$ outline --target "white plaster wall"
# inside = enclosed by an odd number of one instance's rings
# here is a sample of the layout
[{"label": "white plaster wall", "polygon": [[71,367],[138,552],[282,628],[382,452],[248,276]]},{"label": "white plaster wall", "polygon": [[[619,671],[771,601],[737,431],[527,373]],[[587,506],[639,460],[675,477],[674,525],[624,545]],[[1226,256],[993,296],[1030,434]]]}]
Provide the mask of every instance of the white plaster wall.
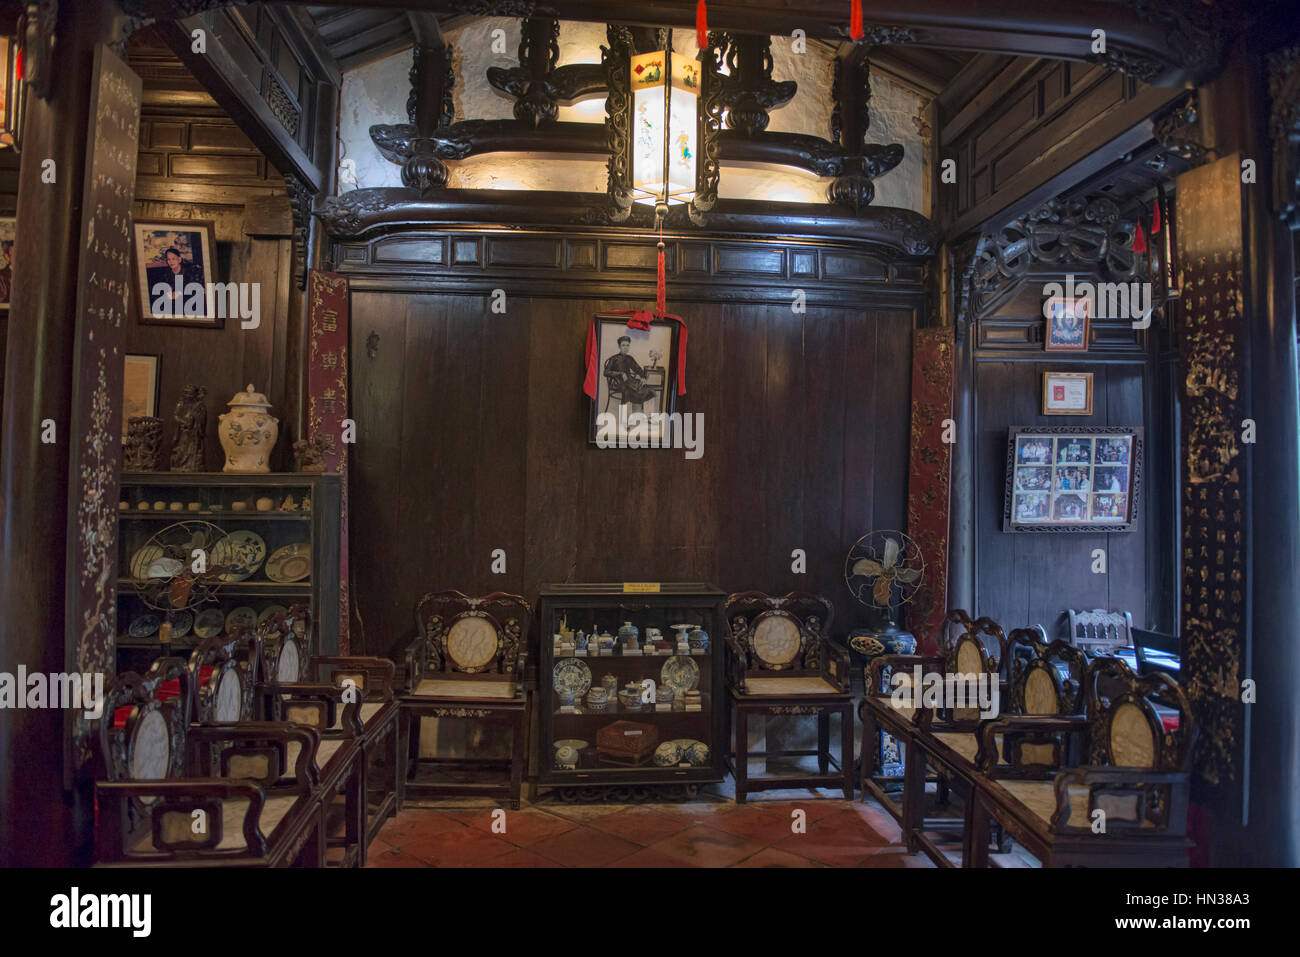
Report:
[{"label": "white plaster wall", "polygon": [[[340,105],[340,192],[358,188],[401,185],[399,168],[379,155],[368,135],[372,123],[404,123],[412,52],[408,50],[344,73]],[[485,73],[490,66],[514,67],[519,37],[519,21],[500,18],[485,18],[446,33],[458,79],[454,97],[456,119],[511,119],[513,101],[488,85]],[[449,163],[449,185],[456,188],[544,189],[603,193],[606,185],[605,159],[593,156],[497,153]],[[926,148],[916,124],[924,105],[917,94],[879,74],[873,76],[870,143],[902,143],[906,153],[900,166],[876,181],[876,204],[903,207],[922,212],[922,155]],[[790,37],[773,37],[774,77],[796,80],[800,87],[790,104],[773,111],[769,131],[829,136],[834,55],[829,46],[811,41],[803,53],[795,53]],[[720,185],[721,197],[824,204],[828,181],[796,168],[755,164],[724,164]],[[559,63],[599,62],[605,31],[603,24],[561,22]],[[604,97],[597,96],[559,109],[560,121],[604,123]],[[674,31],[674,49],[688,56],[696,53],[693,30]],[[504,30],[504,52],[494,52],[492,33]]]}]

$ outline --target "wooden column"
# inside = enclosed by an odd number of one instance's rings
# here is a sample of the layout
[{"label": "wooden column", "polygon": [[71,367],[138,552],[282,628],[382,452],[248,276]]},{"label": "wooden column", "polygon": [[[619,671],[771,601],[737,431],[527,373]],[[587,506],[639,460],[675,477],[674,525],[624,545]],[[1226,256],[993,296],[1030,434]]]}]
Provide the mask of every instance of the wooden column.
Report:
[{"label": "wooden column", "polygon": [[1295,600],[1300,591],[1300,556],[1294,530],[1300,526],[1300,489],[1296,476],[1300,461],[1295,298],[1291,260],[1293,238],[1273,208],[1266,53],[1280,41],[1269,24],[1261,24],[1257,34],[1238,43],[1222,76],[1202,94],[1217,155],[1235,152],[1258,163],[1256,183],[1242,184],[1243,312],[1242,344],[1246,370],[1241,395],[1245,415],[1256,422],[1256,442],[1243,445],[1245,463],[1248,628],[1240,664],[1241,678],[1252,678],[1258,687],[1255,703],[1244,705],[1237,755],[1240,773],[1228,787],[1202,788],[1195,797],[1210,809],[1210,862],[1215,865],[1264,865],[1294,867],[1300,865],[1300,758],[1295,741],[1300,722],[1300,698],[1292,680],[1300,671],[1300,643],[1295,634]]},{"label": "wooden column", "polygon": [[[113,37],[110,6],[97,0],[67,0],[59,5],[56,60],[51,65],[50,97],[28,97],[19,180],[17,243],[27,267],[17,270],[12,294],[0,437],[0,570],[0,671],[15,673],[19,666],[48,673],[65,671],[65,590],[72,571],[68,557],[70,453],[77,437],[72,434],[73,372],[82,199],[95,46]],[[0,866],[73,865],[90,838],[91,812],[84,790],[64,792],[64,713],[58,709],[0,709]],[[43,421],[53,419],[57,442],[42,442]],[[47,160],[54,163],[54,182],[46,182]]]}]

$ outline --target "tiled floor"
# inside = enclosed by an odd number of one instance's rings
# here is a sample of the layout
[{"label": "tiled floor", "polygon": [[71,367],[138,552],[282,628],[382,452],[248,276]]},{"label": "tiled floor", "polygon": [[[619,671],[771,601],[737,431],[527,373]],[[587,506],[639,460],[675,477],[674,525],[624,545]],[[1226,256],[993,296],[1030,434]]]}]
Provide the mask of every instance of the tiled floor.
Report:
[{"label": "tiled floor", "polygon": [[[791,800],[789,793],[758,797],[743,806],[722,799],[680,804],[598,805],[563,804],[549,798],[515,812],[504,811],[504,828],[494,806],[408,808],[386,823],[369,851],[369,867],[932,867],[924,854],[908,855],[900,844],[900,832],[892,817],[876,803],[821,797]],[[803,829],[797,831],[795,810],[803,810]]]}]

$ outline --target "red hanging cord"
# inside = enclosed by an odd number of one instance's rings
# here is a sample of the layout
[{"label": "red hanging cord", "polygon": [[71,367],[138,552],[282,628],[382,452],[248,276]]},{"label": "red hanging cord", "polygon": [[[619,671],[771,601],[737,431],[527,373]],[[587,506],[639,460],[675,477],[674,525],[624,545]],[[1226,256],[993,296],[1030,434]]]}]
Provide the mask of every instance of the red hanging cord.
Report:
[{"label": "red hanging cord", "polygon": [[698,0],[696,10],[697,46],[701,49],[707,49],[707,13],[705,0]]},{"label": "red hanging cord", "polygon": [[850,34],[851,38],[855,40],[860,40],[864,37],[863,18],[861,4],[861,0],[852,0],[851,5]]},{"label": "red hanging cord", "polygon": [[661,232],[658,244],[657,267],[656,317],[662,317],[666,312],[666,281],[665,258],[665,247]]},{"label": "red hanging cord", "polygon": [[1154,207],[1153,218],[1151,228],[1151,233],[1153,236],[1160,233],[1162,227],[1161,214],[1161,202],[1160,197],[1157,197]]}]

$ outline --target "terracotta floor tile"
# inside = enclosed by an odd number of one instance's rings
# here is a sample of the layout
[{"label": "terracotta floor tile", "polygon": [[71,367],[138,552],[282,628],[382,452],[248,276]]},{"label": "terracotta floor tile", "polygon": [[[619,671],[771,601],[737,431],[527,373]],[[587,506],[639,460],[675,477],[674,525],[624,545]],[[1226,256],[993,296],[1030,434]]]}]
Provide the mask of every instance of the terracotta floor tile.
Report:
[{"label": "terracotta floor tile", "polygon": [[746,805],[783,817],[787,822],[792,820],[792,811],[799,809],[804,810],[808,824],[842,811],[851,803],[841,799],[819,799],[813,798],[806,801],[760,801],[752,800]]},{"label": "terracotta floor tile", "polygon": [[600,817],[592,822],[590,826],[623,839],[645,846],[651,845],[690,826],[689,819],[639,807],[628,807],[613,814]]},{"label": "terracotta floor tile", "polygon": [[[819,828],[817,824],[810,825],[807,833],[792,835],[774,846],[779,849],[825,864],[843,867],[854,866],[865,857],[879,850],[883,845],[879,838],[859,821],[860,834],[843,827]],[[868,839],[864,833],[871,833],[873,839]]]},{"label": "terracotta floor tile", "polygon": [[630,855],[605,866],[609,868],[649,868],[672,869],[692,869],[696,866],[687,862],[678,857],[667,854],[655,847],[645,847]]},{"label": "terracotta floor tile", "polygon": [[549,813],[580,824],[588,824],[600,817],[623,810],[628,805],[610,804],[569,804],[549,801],[538,808]]},{"label": "terracotta floor tile", "polygon": [[459,830],[447,832],[404,844],[401,850],[437,867],[462,867],[481,862],[504,854],[515,849],[513,845],[498,837],[481,830],[462,825]]},{"label": "terracotta floor tile", "polygon": [[530,850],[567,867],[597,867],[606,865],[629,855],[639,849],[639,845],[591,827],[579,827],[561,834],[542,839],[530,846]]},{"label": "terracotta floor tile", "polygon": [[418,809],[405,809],[381,827],[380,836],[391,846],[400,847],[413,841],[433,836],[444,832],[457,830],[465,826],[462,822],[457,820],[448,812]]},{"label": "terracotta floor tile", "polygon": [[491,833],[521,847],[525,847],[541,839],[571,830],[579,825],[573,822],[541,810],[526,808],[517,811],[505,810],[505,832],[493,830],[496,819],[494,815],[495,809],[484,808],[454,812],[455,817],[468,826]]},{"label": "terracotta floor tile", "polygon": [[735,868],[820,868],[825,866],[807,858],[768,846],[754,855],[734,865]]},{"label": "terracotta floor tile", "polygon": [[475,868],[558,868],[563,866],[526,848],[517,848],[502,855],[469,865]]},{"label": "terracotta floor tile", "polygon": [[874,825],[850,809],[845,809],[836,814],[830,815],[808,825],[808,834],[824,840],[832,838],[844,844],[866,845],[878,847],[890,844],[891,840],[877,831]]},{"label": "terracotta floor tile", "polygon": [[754,841],[765,846],[777,843],[792,834],[792,820],[782,816],[747,806],[742,806],[734,813],[718,816],[710,825],[733,835]]},{"label": "terracotta floor tile", "polygon": [[869,855],[853,866],[861,868],[907,868],[934,869],[935,865],[922,853],[908,855],[903,847],[887,847]]},{"label": "terracotta floor tile", "polygon": [[367,857],[366,868],[429,868],[429,864],[422,860],[395,848],[377,850],[373,843]]},{"label": "terracotta floor tile", "polygon": [[697,825],[651,846],[655,849],[701,867],[728,867],[754,854],[764,847],[761,843],[746,839],[708,825]]}]

